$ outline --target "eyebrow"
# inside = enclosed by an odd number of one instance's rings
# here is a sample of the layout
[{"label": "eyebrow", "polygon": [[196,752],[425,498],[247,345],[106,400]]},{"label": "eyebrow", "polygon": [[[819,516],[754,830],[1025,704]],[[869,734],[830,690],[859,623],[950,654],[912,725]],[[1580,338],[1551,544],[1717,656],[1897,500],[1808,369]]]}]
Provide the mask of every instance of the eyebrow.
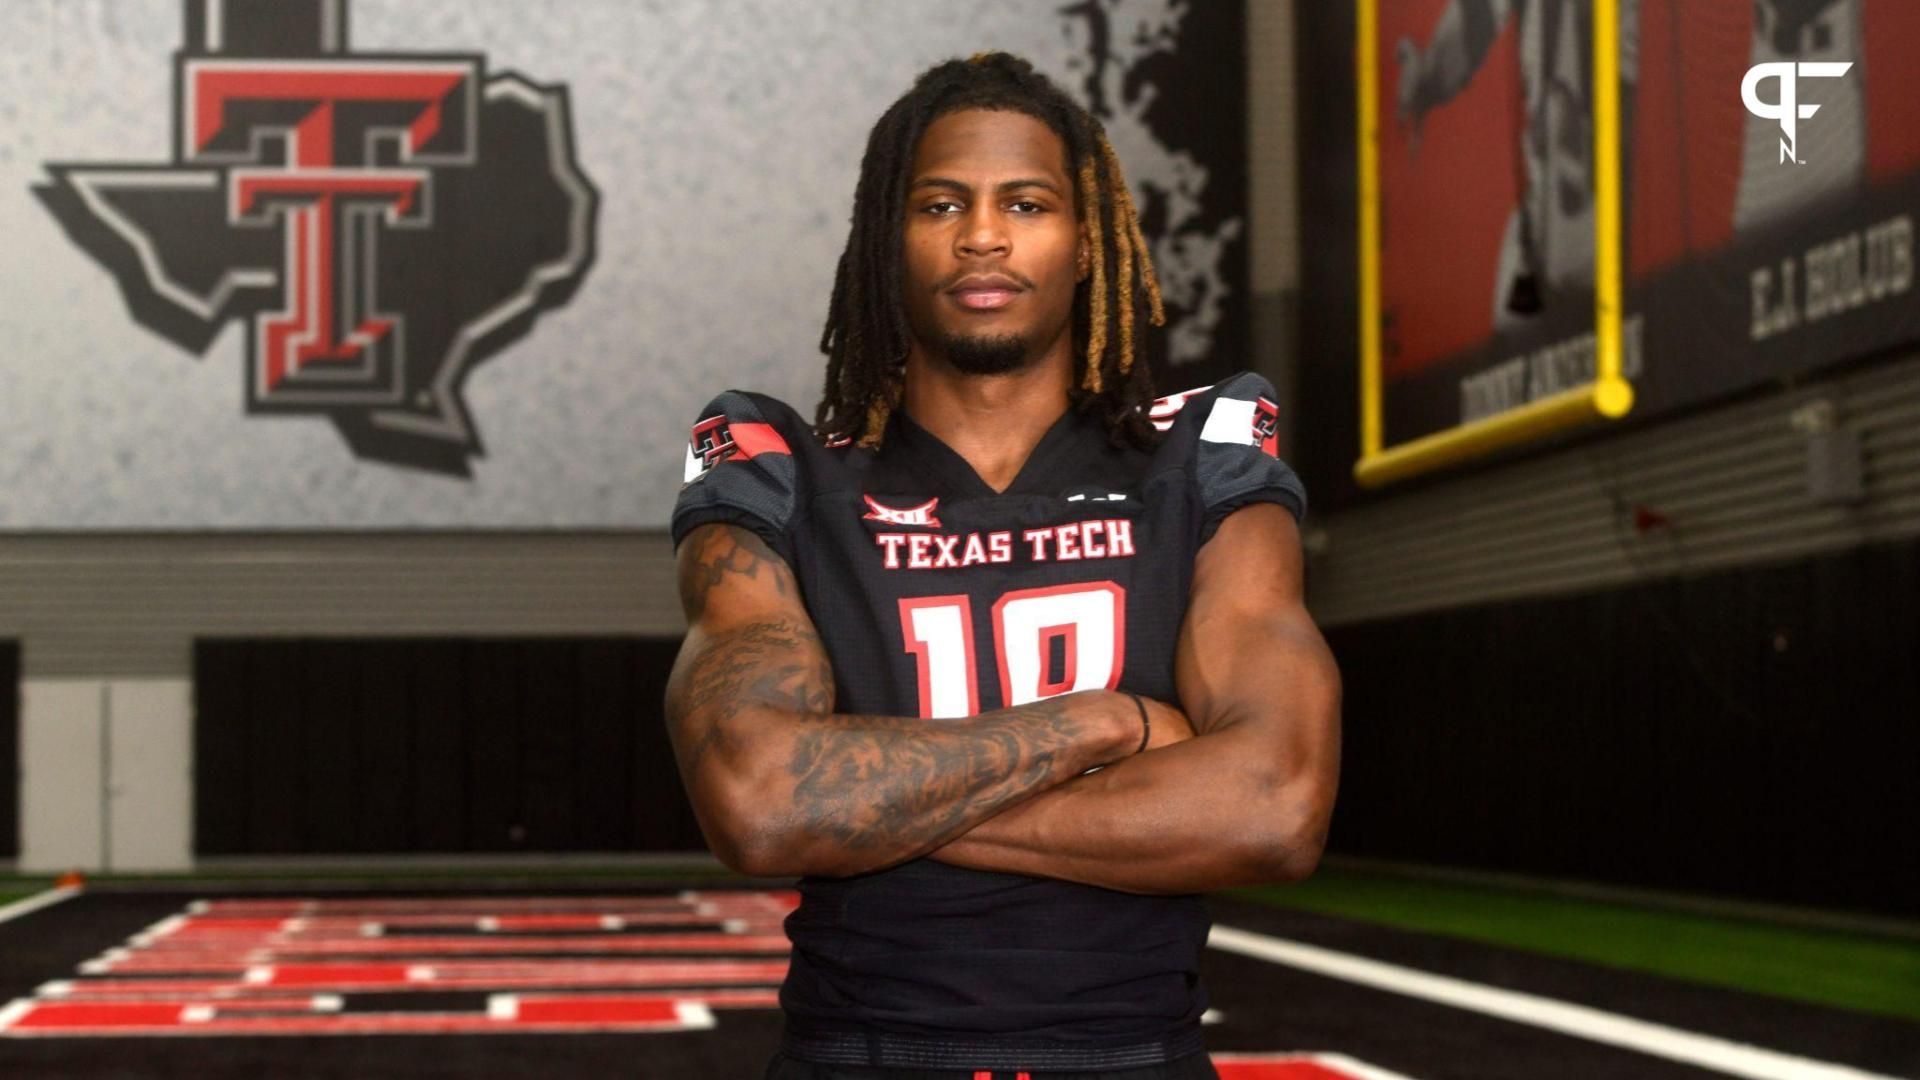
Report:
[{"label": "eyebrow", "polygon": [[[1064,197],[1063,191],[1053,182],[1043,178],[1022,178],[1002,182],[995,187],[998,192],[1003,193],[1024,188],[1038,188],[1051,193],[1058,197]],[[969,193],[973,191],[972,185],[954,179],[934,176],[921,178],[912,183],[910,190],[932,187],[948,189]]]}]

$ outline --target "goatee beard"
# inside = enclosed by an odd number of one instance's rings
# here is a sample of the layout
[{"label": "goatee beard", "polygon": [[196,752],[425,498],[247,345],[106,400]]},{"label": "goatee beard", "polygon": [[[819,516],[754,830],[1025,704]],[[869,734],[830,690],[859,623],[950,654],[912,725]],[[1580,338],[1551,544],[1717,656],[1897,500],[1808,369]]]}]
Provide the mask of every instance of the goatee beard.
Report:
[{"label": "goatee beard", "polygon": [[988,336],[952,336],[940,341],[940,350],[949,364],[964,374],[975,375],[992,375],[1008,373],[1024,366],[1028,359],[1026,341],[1016,333]]}]

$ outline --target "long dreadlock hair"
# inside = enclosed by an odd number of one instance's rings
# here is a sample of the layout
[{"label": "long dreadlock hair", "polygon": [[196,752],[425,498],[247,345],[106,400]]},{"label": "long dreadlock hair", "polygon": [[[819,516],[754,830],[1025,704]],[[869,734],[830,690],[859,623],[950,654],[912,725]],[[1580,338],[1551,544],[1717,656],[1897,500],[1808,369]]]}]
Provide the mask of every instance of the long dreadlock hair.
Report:
[{"label": "long dreadlock hair", "polygon": [[1118,160],[1100,122],[1021,58],[999,51],[946,62],[925,71],[873,127],[862,161],[847,244],[840,259],[821,344],[829,359],[822,398],[814,415],[817,432],[857,438],[859,446],[878,448],[892,411],[902,399],[910,333],[903,306],[903,222],[912,161],[922,135],[933,121],[953,111],[976,109],[1021,112],[1046,124],[1064,142],[1080,220],[1086,227],[1091,256],[1090,277],[1075,289],[1073,339],[1083,347],[1075,361],[1075,386],[1068,392],[1075,411],[1099,410],[1114,444],[1150,448],[1161,438],[1145,415],[1154,392],[1147,363],[1136,362],[1136,325],[1143,315],[1156,327],[1165,323],[1162,299],[1146,243]]}]

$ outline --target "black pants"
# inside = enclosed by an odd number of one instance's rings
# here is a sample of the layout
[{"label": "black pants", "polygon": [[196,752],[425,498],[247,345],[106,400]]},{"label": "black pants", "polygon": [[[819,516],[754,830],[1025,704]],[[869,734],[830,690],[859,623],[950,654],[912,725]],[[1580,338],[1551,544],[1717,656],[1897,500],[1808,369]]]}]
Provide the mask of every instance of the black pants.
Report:
[{"label": "black pants", "polygon": [[[763,1080],[983,1080],[1013,1080],[1022,1075],[1018,1070],[928,1070],[818,1064],[799,1060],[777,1052],[765,1072]],[[1220,1080],[1206,1053],[1199,1053],[1168,1064],[1109,1071],[1087,1072],[1030,1071],[1024,1074],[1034,1080]]]}]

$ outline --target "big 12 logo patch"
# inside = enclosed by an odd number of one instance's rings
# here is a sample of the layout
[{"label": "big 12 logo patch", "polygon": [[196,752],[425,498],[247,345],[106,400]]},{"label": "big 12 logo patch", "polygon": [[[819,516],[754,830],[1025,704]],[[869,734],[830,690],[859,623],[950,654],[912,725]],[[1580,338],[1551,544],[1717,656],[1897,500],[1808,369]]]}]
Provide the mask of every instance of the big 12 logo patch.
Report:
[{"label": "big 12 logo patch", "polygon": [[50,181],[34,190],[74,242],[114,274],[136,321],[185,349],[202,354],[229,320],[245,324],[247,413],[327,415],[361,459],[466,477],[483,446],[460,392],[472,368],[526,334],[539,314],[567,302],[592,262],[598,195],[575,161],[566,90],[509,73],[489,74],[479,54],[356,54],[347,48],[346,0],[185,0],[185,45],[175,55],[171,162],[113,164],[49,163]]}]

